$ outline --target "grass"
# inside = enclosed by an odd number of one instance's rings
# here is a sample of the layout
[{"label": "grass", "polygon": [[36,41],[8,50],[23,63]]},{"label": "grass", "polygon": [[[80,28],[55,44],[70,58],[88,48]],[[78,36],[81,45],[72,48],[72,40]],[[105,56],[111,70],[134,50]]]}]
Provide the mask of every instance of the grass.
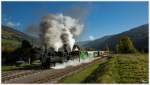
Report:
[{"label": "grass", "polygon": [[19,41],[6,39],[2,39],[2,46],[5,45],[3,46],[7,45],[6,46],[8,45],[17,46],[21,44]]},{"label": "grass", "polygon": [[148,83],[148,54],[118,54],[120,55],[115,55],[107,64],[105,68],[105,73],[97,78],[96,82],[99,83]]},{"label": "grass", "polygon": [[32,70],[36,70],[41,69],[40,66],[40,64],[23,64],[19,66],[2,66],[2,70],[3,72],[6,71],[21,70],[27,70],[31,69]]},{"label": "grass", "polygon": [[105,62],[98,62],[94,64],[93,64],[87,68],[82,71],[69,76],[64,78],[65,79],[60,80],[61,83],[148,83],[148,54],[142,54],[136,53],[138,54],[119,54],[113,55],[113,57],[107,61]]},{"label": "grass", "polygon": [[11,52],[15,50],[15,49],[21,45],[21,43],[17,41],[14,40],[2,39],[2,51],[6,51]]},{"label": "grass", "polygon": [[85,79],[98,67],[100,63],[103,63],[101,62],[97,62],[93,64],[92,64],[85,69],[80,72],[78,72],[61,80],[60,79],[59,83],[77,83],[85,81],[83,80]]},{"label": "grass", "polygon": [[117,69],[115,67],[115,62],[114,58],[109,59],[108,61],[98,65],[100,66],[94,71],[92,73],[87,79],[86,77],[85,83],[107,83],[105,82],[110,83],[115,83],[115,80],[118,76],[117,72],[116,74]]},{"label": "grass", "polygon": [[139,54],[135,54],[133,55],[124,55],[124,58],[120,58],[118,55],[117,59],[118,63],[117,62],[118,71],[120,72],[117,72],[121,74],[119,74],[120,78],[118,80],[119,83],[129,83],[127,82],[134,83],[141,83],[148,82],[148,55],[144,54],[143,55]]},{"label": "grass", "polygon": [[3,72],[6,71],[10,71],[18,69],[18,67],[14,66],[2,66],[2,70]]}]

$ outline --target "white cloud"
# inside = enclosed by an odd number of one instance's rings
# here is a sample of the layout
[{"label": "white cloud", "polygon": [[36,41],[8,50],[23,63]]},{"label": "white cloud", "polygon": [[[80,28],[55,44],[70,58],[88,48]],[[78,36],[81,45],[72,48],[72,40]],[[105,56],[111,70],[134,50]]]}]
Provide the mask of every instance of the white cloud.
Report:
[{"label": "white cloud", "polygon": [[20,23],[19,22],[15,23],[11,21],[8,21],[6,25],[10,27],[15,27],[20,26]]},{"label": "white cloud", "polygon": [[13,22],[9,21],[8,23],[7,21],[7,26],[12,27],[16,26],[15,25]]},{"label": "white cloud", "polygon": [[94,40],[95,39],[94,36],[89,36],[90,41],[91,40]]}]

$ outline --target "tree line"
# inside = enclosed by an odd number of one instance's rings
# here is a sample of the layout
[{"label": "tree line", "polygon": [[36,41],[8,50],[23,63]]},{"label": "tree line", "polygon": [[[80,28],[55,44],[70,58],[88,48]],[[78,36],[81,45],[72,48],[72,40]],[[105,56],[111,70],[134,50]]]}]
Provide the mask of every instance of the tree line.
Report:
[{"label": "tree line", "polygon": [[40,55],[39,54],[41,49],[33,46],[28,40],[22,40],[21,45],[21,46],[12,51],[4,50],[2,52],[2,65],[15,65],[16,63],[16,61],[23,61],[28,64],[32,64],[34,61],[35,60],[39,59],[40,57]]}]

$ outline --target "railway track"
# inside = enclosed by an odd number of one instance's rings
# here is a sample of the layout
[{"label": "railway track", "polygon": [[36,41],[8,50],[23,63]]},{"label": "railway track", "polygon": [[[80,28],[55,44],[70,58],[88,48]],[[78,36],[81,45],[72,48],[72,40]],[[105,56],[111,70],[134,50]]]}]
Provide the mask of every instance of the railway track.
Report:
[{"label": "railway track", "polygon": [[14,74],[19,72],[21,71],[15,70],[17,71],[12,71],[2,72],[1,78],[2,77],[3,77]]},{"label": "railway track", "polygon": [[98,59],[91,61],[93,62],[85,63],[75,66],[70,66],[66,68],[60,69],[50,69],[46,70],[34,71],[30,71],[20,72],[15,75],[15,74],[10,76],[6,76],[2,77],[2,83],[57,83],[57,81],[65,77],[66,76],[71,75],[72,73],[80,71],[87,67],[91,64],[95,62],[99,62],[104,59],[107,59],[105,58],[100,58],[102,59]]},{"label": "railway track", "polygon": [[9,80],[17,78],[26,76],[32,74],[42,71],[40,70],[36,71],[38,70],[18,70],[16,71],[6,72],[2,73],[2,82],[9,81]]},{"label": "railway track", "polygon": [[38,80],[37,80],[31,83],[56,83],[57,81],[58,80],[62,78],[68,74],[70,74],[75,71],[81,68],[82,67],[83,69],[83,65],[84,66],[87,64],[83,64],[78,66],[73,67],[69,67],[66,69],[60,69],[60,70],[56,72],[51,74],[48,76],[42,79]]}]

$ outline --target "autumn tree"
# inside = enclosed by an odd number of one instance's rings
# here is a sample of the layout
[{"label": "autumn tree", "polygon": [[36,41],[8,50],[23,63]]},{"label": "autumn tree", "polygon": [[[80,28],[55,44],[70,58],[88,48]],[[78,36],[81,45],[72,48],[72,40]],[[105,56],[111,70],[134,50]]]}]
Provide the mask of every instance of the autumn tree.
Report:
[{"label": "autumn tree", "polygon": [[136,51],[136,50],[133,45],[132,41],[128,36],[124,36],[120,38],[119,42],[116,47],[118,53],[135,53]]}]

